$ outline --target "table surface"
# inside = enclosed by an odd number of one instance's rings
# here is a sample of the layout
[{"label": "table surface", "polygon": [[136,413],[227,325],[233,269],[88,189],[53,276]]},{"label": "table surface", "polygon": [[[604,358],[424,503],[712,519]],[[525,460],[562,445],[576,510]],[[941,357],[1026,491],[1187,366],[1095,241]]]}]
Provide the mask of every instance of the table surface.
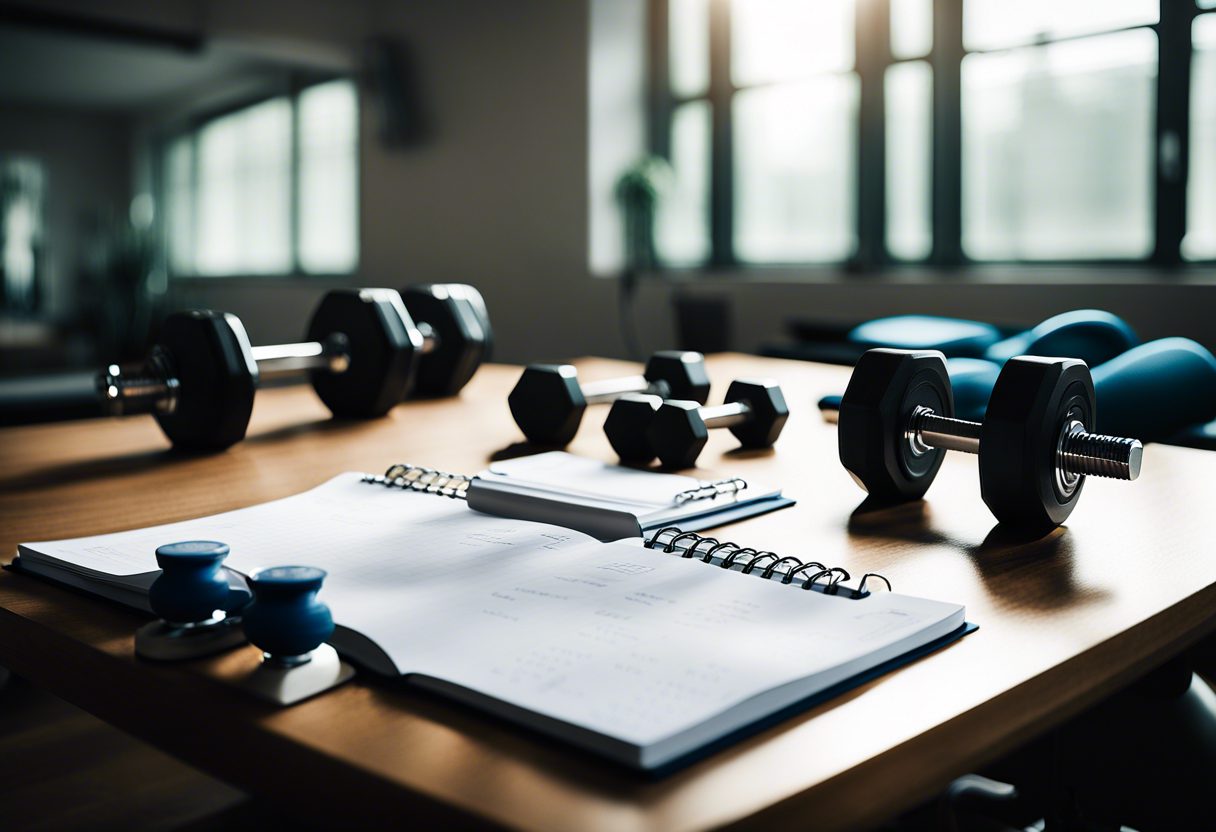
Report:
[{"label": "table surface", "polygon": [[[1146,448],[1141,479],[1132,484],[1092,479],[1067,526],[1037,540],[1017,539],[996,528],[980,497],[975,458],[950,453],[926,501],[873,512],[837,458],[835,428],[820,421],[814,402],[847,383],[847,368],[725,354],[708,360],[718,397],[731,377],[770,376],[781,382],[794,413],[773,451],[739,452],[726,431],[714,431],[701,461],[711,472],[781,484],[799,505],[717,530],[714,536],[889,577],[897,591],[965,604],[978,633],[743,741],[664,779],[654,781],[399,682],[361,678],[291,709],[272,709],[223,682],[255,666],[254,647],[183,665],[153,665],[133,659],[133,632],[143,619],[125,609],[13,572],[0,572],[0,662],[91,712],[234,784],[333,818],[372,820],[401,816],[533,828],[687,829],[814,820],[816,828],[849,828],[873,823],[930,795],[951,779],[1046,730],[1183,649],[1216,627],[1216,560],[1209,516],[1216,454],[1156,445]],[[150,417],[0,429],[0,549],[6,560],[19,541],[80,536],[162,523],[229,510],[305,490],[344,470],[379,471],[399,460],[474,473],[493,456],[521,452],[505,401],[519,368],[487,365],[457,399],[410,403],[373,422],[335,422],[305,387],[260,391],[247,441],[218,456],[193,457],[172,453]],[[591,408],[571,451],[611,460],[600,426],[607,408]],[[618,361],[578,361],[584,380],[637,370]]]}]

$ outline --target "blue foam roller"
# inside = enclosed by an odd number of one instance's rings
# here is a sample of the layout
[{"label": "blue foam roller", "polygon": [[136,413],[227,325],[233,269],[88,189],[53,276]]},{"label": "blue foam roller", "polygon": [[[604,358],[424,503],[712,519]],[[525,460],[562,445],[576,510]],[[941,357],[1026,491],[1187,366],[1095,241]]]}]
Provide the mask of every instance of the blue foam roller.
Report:
[{"label": "blue foam roller", "polygon": [[868,347],[883,347],[920,350],[938,350],[949,356],[980,356],[1001,337],[1000,331],[993,325],[973,321],[926,315],[903,315],[877,319],[858,325],[847,336],[849,341]]},{"label": "blue foam roller", "polygon": [[1129,350],[1092,370],[1097,400],[1097,430],[1102,433],[1132,437],[1147,441],[1163,440],[1185,428],[1216,419],[1216,358],[1203,346],[1189,339],[1174,337],[1149,342]]},{"label": "blue foam roller", "polygon": [[1027,331],[991,345],[982,356],[1000,364],[1015,356],[1026,355],[1080,358],[1092,368],[1108,361],[1137,345],[1140,340],[1128,324],[1116,315],[1100,310],[1085,309],[1072,311],[1053,316]]}]

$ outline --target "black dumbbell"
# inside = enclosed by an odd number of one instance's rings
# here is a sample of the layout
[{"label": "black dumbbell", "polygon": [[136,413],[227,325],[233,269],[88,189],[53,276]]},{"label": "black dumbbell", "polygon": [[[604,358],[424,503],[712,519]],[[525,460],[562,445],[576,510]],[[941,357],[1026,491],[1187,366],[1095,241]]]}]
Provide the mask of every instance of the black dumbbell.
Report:
[{"label": "black dumbbell", "polygon": [[981,495],[1001,523],[1038,529],[1060,525],[1074,509],[1087,475],[1134,481],[1139,474],[1143,447],[1138,440],[1089,434],[1086,427],[1095,423],[1096,399],[1088,367],[1078,359],[1021,356],[1007,361],[993,389],[984,423],[954,419],[954,402],[944,357],[940,352],[874,349],[861,356],[842,399],[837,420],[841,463],[872,496],[884,501],[915,500],[923,496],[939,470],[946,449],[978,454]]},{"label": "black dumbbell", "polygon": [[[262,380],[307,374],[317,394],[336,417],[369,418],[383,415],[406,396],[414,381],[424,396],[456,392],[468,381],[486,355],[491,337],[484,304],[474,288],[457,284],[410,287],[400,294],[390,289],[348,289],[331,291],[322,300],[309,323],[306,342],[253,347],[238,317],[213,310],[176,313],[165,318],[161,338],[142,365],[133,369],[112,365],[96,377],[76,375],[54,384],[21,380],[0,385],[0,421],[11,423],[38,421],[47,410],[70,410],[73,417],[94,416],[99,398],[103,415],[153,414],[172,443],[185,450],[224,450],[244,437],[252,409],[254,391]],[[404,305],[402,293],[428,321],[416,326]],[[54,389],[54,401],[40,400],[40,391]]]},{"label": "black dumbbell", "polygon": [[474,287],[464,284],[429,284],[406,287],[400,291],[403,302],[421,337],[417,350],[420,355],[409,395],[428,397],[455,395],[467,384],[482,363],[489,360],[492,343],[492,333],[486,305],[481,295]]},{"label": "black dumbbell", "polygon": [[307,374],[317,394],[335,416],[364,419],[383,415],[403,398],[415,370],[423,338],[410,319],[398,293],[388,289],[341,289],[326,293],[309,323],[306,342],[251,347],[241,321],[231,314],[211,311],[176,312],[165,320],[161,338],[142,367],[131,374],[112,364],[99,380],[104,410],[109,416],[152,412],[174,446],[196,450],[223,450],[243,438],[252,408],[253,394],[260,381]]},{"label": "black dumbbell", "polygon": [[576,368],[570,365],[531,365],[526,368],[508,398],[510,410],[516,423],[531,442],[548,445],[566,445],[575,436],[587,405],[612,402],[627,394],[642,393],[703,403],[707,400],[710,386],[703,356],[697,352],[661,351],[653,354],[648,361],[643,374],[579,384]]},{"label": "black dumbbell", "polygon": [[723,404],[709,407],[690,401],[669,400],[656,405],[654,398],[634,397],[627,401],[615,403],[616,417],[611,413],[605,427],[610,442],[625,462],[647,463],[657,455],[665,467],[676,469],[693,467],[708,438],[708,430],[727,427],[744,448],[769,448],[779,436],[788,418],[789,410],[780,387],[773,380],[736,380],[729,386]]}]

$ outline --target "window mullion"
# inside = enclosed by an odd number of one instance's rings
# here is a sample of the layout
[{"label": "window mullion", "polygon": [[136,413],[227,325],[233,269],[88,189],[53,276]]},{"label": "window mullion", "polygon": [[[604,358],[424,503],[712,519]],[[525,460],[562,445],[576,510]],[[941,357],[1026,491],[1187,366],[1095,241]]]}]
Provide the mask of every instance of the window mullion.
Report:
[{"label": "window mullion", "polygon": [[301,140],[300,97],[301,87],[297,79],[293,77],[288,98],[291,110],[289,184],[288,189],[289,208],[288,239],[290,250],[290,261],[292,273],[303,274],[302,259],[300,255],[301,195],[300,183],[301,171]]},{"label": "window mullion", "polygon": [[671,122],[675,104],[671,89],[670,66],[669,0],[652,0],[649,6],[649,48],[648,53],[649,103],[650,115],[648,127],[648,139],[651,153],[669,160],[671,156]]},{"label": "window mullion", "polygon": [[712,2],[710,6],[710,72],[709,95],[711,103],[711,182],[710,203],[711,264],[715,266],[729,266],[736,262],[733,239],[734,229],[734,175],[731,109],[732,103],[730,7],[729,2]]},{"label": "window mullion", "polygon": [[932,208],[932,263],[943,266],[961,265],[963,259],[961,237],[962,233],[961,140],[961,66],[964,55],[963,40],[963,0],[934,0],[933,44],[930,59],[933,71]]},{"label": "window mullion", "polygon": [[857,244],[856,259],[858,267],[864,270],[875,268],[885,262],[885,195],[886,185],[885,150],[885,97],[884,82],[885,70],[891,62],[890,47],[890,13],[889,0],[872,0],[856,4],[855,37],[856,70],[860,81],[860,100],[858,113],[856,199]]},{"label": "window mullion", "polygon": [[1186,229],[1186,194],[1188,163],[1190,82],[1192,50],[1191,31],[1194,15],[1193,4],[1162,0],[1160,5],[1156,115],[1155,202],[1155,241],[1152,261],[1161,264],[1175,264],[1181,262],[1181,245]]}]

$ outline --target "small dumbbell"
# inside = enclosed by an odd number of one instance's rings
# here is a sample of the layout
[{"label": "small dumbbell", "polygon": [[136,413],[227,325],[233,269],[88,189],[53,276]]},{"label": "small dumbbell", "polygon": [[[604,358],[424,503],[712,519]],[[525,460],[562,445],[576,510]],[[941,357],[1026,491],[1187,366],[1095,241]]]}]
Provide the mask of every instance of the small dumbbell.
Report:
[{"label": "small dumbbell", "polygon": [[576,434],[587,405],[613,402],[625,394],[640,393],[703,403],[707,400],[710,386],[702,355],[696,352],[660,351],[651,356],[642,375],[601,380],[579,385],[576,368],[570,365],[531,365],[526,368],[507,399],[515,422],[530,441],[540,444],[561,446],[570,442]]},{"label": "small dumbbell", "polygon": [[250,593],[243,588],[234,588],[221,564],[230,551],[228,545],[215,541],[186,541],[159,546],[154,554],[162,572],[149,587],[149,606],[160,619],[139,629],[135,637],[135,652],[143,658],[159,660],[177,660],[197,658],[219,652],[244,643],[246,637],[240,627],[239,612],[250,600]]},{"label": "small dumbbell", "polygon": [[[645,446],[635,439],[630,447],[621,424],[614,424],[615,447],[619,447],[629,454],[632,462],[645,462],[657,455],[665,467],[676,469],[693,467],[708,438],[708,430],[727,427],[744,448],[769,448],[779,436],[788,418],[789,410],[780,387],[773,380],[736,380],[729,386],[723,404],[714,406],[699,406],[696,402],[672,400],[666,401],[654,409],[644,432]],[[634,423],[637,427],[642,421],[643,409],[630,407],[638,415]]]},{"label": "small dumbbell", "polygon": [[944,358],[940,352],[874,349],[861,356],[840,403],[838,440],[841,463],[871,495],[881,500],[914,500],[923,496],[939,470],[946,449],[978,454],[981,490],[984,501],[1001,523],[1036,528],[1060,525],[1075,507],[1087,475],[1134,481],[1139,474],[1143,447],[1138,440],[1090,434],[1086,428],[1095,423],[1096,399],[1088,366],[1076,359],[1022,356],[1010,359],[1001,370],[983,423],[954,419],[954,401]]},{"label": "small dumbbell", "polygon": [[248,580],[254,596],[253,600],[243,611],[243,627],[249,641],[264,652],[262,664],[241,681],[241,687],[261,697],[286,706],[339,685],[353,677],[354,669],[341,660],[333,647],[324,643],[334,632],[335,626],[330,609],[316,598],[327,572],[315,567],[292,565],[266,568],[253,573]]}]

